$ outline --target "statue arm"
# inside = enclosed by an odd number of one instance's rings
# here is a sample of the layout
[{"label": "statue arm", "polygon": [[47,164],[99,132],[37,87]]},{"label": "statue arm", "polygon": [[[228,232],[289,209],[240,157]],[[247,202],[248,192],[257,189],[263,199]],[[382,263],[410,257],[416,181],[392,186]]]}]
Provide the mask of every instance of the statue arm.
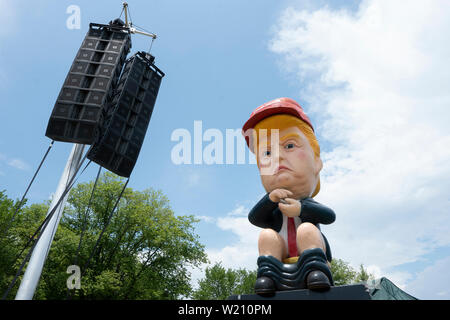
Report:
[{"label": "statue arm", "polygon": [[300,219],[304,222],[309,222],[313,224],[330,224],[334,222],[336,218],[336,216],[333,210],[317,202],[311,198],[306,198],[301,201],[301,208]]},{"label": "statue arm", "polygon": [[278,232],[281,228],[282,222],[282,215],[278,207],[278,203],[272,202],[269,198],[269,194],[267,194],[253,207],[248,216],[249,221],[254,225],[263,228],[270,228]]}]

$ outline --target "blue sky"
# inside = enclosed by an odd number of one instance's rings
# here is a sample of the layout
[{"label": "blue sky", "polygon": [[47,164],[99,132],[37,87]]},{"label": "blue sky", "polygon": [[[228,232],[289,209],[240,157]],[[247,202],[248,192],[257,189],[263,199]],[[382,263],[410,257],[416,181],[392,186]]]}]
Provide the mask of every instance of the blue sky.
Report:
[{"label": "blue sky", "polygon": [[[201,218],[197,230],[212,262],[219,261],[228,267],[254,269],[256,265],[258,230],[245,218],[248,211],[264,193],[255,164],[196,164],[174,165],[170,153],[176,144],[170,137],[177,128],[187,129],[193,135],[194,121],[202,121],[203,131],[217,129],[225,135],[226,129],[240,129],[254,108],[269,100],[284,96],[293,98],[302,104],[316,128],[325,165],[322,174],[322,190],[317,199],[335,209],[337,222],[324,228],[335,255],[356,266],[362,263],[378,276],[386,276],[412,294],[425,299],[450,299],[450,293],[442,283],[450,283],[450,278],[439,273],[450,266],[450,248],[448,208],[448,183],[450,176],[448,145],[450,133],[447,127],[449,96],[442,84],[449,80],[449,48],[440,30],[448,30],[449,10],[439,10],[439,0],[424,9],[419,1],[412,1],[409,8],[377,1],[145,1],[130,0],[131,19],[135,24],[157,34],[152,50],[157,66],[166,73],[140,155],[128,185],[140,191],[148,187],[162,190],[168,197],[176,214],[193,214]],[[67,72],[91,22],[106,23],[120,15],[122,1],[16,1],[0,0],[0,18],[7,24],[0,32],[0,93],[3,99],[0,110],[3,121],[0,130],[0,189],[6,189],[9,197],[20,198],[50,141],[45,135],[48,119]],[[29,194],[29,202],[40,202],[49,198],[54,191],[71,148],[70,144],[57,141]],[[80,29],[68,29],[66,8],[71,5],[79,6],[81,13]],[[149,49],[150,39],[134,34],[132,52]],[[94,180],[97,167],[92,164],[79,181]],[[412,26],[407,23],[408,19],[418,22]],[[202,273],[194,270],[194,278]]]}]

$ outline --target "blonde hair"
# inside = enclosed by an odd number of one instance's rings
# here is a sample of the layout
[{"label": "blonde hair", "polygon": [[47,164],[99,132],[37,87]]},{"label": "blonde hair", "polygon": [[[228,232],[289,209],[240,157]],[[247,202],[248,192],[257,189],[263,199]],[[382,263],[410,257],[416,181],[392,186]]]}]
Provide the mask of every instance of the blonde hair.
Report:
[{"label": "blonde hair", "polygon": [[[312,149],[314,153],[315,158],[320,158],[320,147],[318,143],[317,139],[311,127],[307,123],[296,117],[288,114],[277,114],[263,119],[254,126],[252,134],[253,135],[251,141],[253,150],[257,150],[259,142],[259,138],[258,134],[259,130],[263,129],[267,130],[268,137],[270,134],[270,129],[277,129],[282,130],[294,126],[300,129],[302,133],[306,136]],[[317,185],[311,197],[317,195],[320,190],[320,177]],[[254,151],[258,164],[258,153]]]}]

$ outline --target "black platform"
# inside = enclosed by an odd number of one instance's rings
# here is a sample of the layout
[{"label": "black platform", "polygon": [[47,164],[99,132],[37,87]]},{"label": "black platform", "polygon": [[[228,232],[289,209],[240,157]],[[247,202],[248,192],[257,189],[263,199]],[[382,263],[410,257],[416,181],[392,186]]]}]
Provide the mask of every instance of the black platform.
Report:
[{"label": "black platform", "polygon": [[286,291],[277,291],[273,296],[263,296],[255,294],[241,295],[233,295],[229,297],[229,300],[371,300],[368,288],[361,284],[356,285],[338,286],[332,287],[326,291],[315,291],[307,289]]}]

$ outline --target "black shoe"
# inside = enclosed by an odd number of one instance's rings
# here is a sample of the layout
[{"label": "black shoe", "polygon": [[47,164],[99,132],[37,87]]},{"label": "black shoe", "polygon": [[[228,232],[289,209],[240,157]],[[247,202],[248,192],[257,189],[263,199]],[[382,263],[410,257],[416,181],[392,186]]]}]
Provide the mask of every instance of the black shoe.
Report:
[{"label": "black shoe", "polygon": [[276,289],[275,283],[274,282],[271,278],[264,276],[257,278],[255,285],[255,293],[261,295],[270,295],[274,293]]},{"label": "black shoe", "polygon": [[306,285],[307,283],[307,288],[311,290],[328,290],[330,287],[330,281],[326,275],[321,271],[317,270],[313,271],[311,271],[307,276]]}]

